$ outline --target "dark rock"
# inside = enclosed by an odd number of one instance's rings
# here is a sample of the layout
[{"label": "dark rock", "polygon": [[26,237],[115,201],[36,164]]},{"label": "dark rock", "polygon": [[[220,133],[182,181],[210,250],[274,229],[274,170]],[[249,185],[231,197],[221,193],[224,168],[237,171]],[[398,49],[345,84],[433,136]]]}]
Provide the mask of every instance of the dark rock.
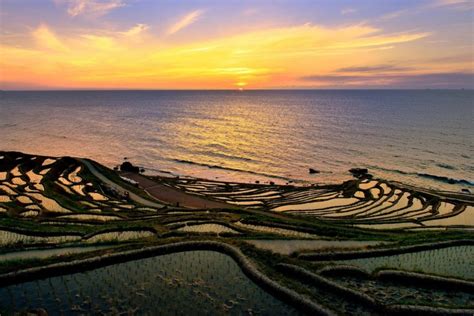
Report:
[{"label": "dark rock", "polygon": [[258,184],[261,182],[258,180],[256,180],[255,183]]},{"label": "dark rock", "polygon": [[144,173],[145,171],[144,167],[143,169],[142,167],[140,170],[141,173]]},{"label": "dark rock", "polygon": [[270,181],[269,183],[270,185],[274,185],[276,184],[272,181]]},{"label": "dark rock", "polygon": [[319,173],[321,172],[312,168],[309,168],[309,174],[314,174]]},{"label": "dark rock", "polygon": [[368,169],[366,168],[351,168],[349,171],[350,173],[355,174],[366,174],[368,173]]},{"label": "dark rock", "polygon": [[116,165],[113,169],[114,171],[118,171],[119,169],[118,165],[117,167]]},{"label": "dark rock", "polygon": [[462,188],[461,191],[461,192],[465,193],[469,193],[470,195],[471,191],[470,190],[466,188]]},{"label": "dark rock", "polygon": [[369,176],[367,168],[351,168],[349,171],[353,176],[358,178],[363,177],[367,177]]},{"label": "dark rock", "polygon": [[122,171],[129,172],[139,173],[140,169],[139,167],[135,166],[131,163],[127,161],[123,163],[122,163],[120,167],[121,172]]}]

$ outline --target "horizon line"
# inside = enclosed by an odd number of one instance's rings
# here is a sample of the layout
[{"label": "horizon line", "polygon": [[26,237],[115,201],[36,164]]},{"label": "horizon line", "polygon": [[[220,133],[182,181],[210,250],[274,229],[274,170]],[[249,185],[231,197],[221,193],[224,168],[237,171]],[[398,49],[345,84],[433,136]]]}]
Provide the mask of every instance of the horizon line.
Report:
[{"label": "horizon line", "polygon": [[235,92],[258,91],[335,91],[333,90],[342,91],[363,91],[372,90],[377,91],[387,90],[424,91],[428,90],[439,91],[445,91],[474,90],[474,88],[467,88],[462,87],[458,88],[270,88],[238,89],[221,89],[217,88],[205,89],[195,89],[191,88],[181,89],[145,89],[109,88],[110,89],[93,88],[87,88],[51,89],[0,89],[0,92],[81,92],[79,91],[88,92],[98,92],[102,91],[107,92],[118,91],[116,92],[139,91],[228,91]]}]

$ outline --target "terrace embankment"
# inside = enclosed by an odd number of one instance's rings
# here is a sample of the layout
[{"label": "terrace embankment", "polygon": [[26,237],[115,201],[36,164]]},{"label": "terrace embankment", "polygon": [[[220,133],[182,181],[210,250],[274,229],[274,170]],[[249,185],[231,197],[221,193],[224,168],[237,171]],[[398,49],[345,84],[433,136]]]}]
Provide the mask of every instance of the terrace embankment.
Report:
[{"label": "terrace embankment", "polygon": [[205,250],[209,250],[221,252],[230,256],[234,259],[246,275],[255,282],[275,295],[283,299],[299,309],[313,315],[333,315],[331,311],[292,290],[285,287],[272,280],[258,270],[256,266],[237,248],[224,243],[207,241],[201,241],[197,242],[183,242],[134,250],[118,253],[104,255],[97,257],[64,263],[58,263],[36,268],[27,269],[0,275],[0,283],[4,286],[10,284],[14,284],[34,279],[66,274],[73,272],[89,270],[126,261],[185,251]]},{"label": "terrace embankment", "polygon": [[[96,251],[79,251],[75,254],[1,262],[0,269],[6,273],[0,279],[3,290],[8,283],[26,282],[43,277],[75,273],[161,255],[194,250],[220,252],[232,257],[248,277],[277,297],[300,308],[308,314],[379,314],[379,304],[371,305],[372,301],[387,301],[387,312],[456,313],[472,309],[474,296],[468,291],[472,277],[467,267],[473,262],[466,256],[472,252],[474,198],[469,194],[438,192],[415,188],[383,180],[360,177],[337,185],[318,185],[304,186],[233,183],[201,179],[152,177],[139,174],[125,174],[126,178],[138,181],[138,187],[120,178],[120,174],[91,160],[68,157],[55,158],[0,151],[0,237],[0,252],[14,259],[14,252],[27,249],[55,253],[66,253],[67,248],[102,247]],[[281,271],[284,265],[298,267],[335,284],[340,291],[327,291],[324,282],[307,283],[301,278]],[[365,303],[348,294],[347,289],[364,292]],[[140,301],[140,296],[126,295],[131,303]],[[464,285],[458,288],[452,286],[455,278]],[[61,308],[51,304],[51,312],[58,312]],[[144,290],[128,288],[135,293],[145,294]],[[226,302],[226,309],[235,304]],[[429,299],[427,290],[435,299]],[[86,306],[84,311],[93,311]]]},{"label": "terrace embankment", "polygon": [[241,183],[232,183],[200,179],[155,177],[154,180],[165,185],[198,197],[222,202],[252,211],[263,210],[275,213],[302,216],[356,227],[385,230],[390,229],[418,230],[429,229],[441,230],[446,229],[474,229],[474,196],[468,193],[440,192],[367,177],[361,177],[347,181],[339,185],[314,185],[308,186],[245,184]]},{"label": "terrace embankment", "polygon": [[225,203],[202,198],[197,196],[188,194],[184,192],[156,182],[148,178],[136,173],[123,173],[123,175],[135,181],[152,197],[164,202],[165,203],[174,206],[178,206],[197,209],[211,209],[215,208],[219,209],[232,208],[232,206]]},{"label": "terrace embankment", "polygon": [[316,253],[306,252],[308,253],[300,253],[297,255],[300,259],[317,261],[328,260],[339,260],[350,259],[367,258],[393,255],[410,253],[424,251],[428,250],[439,249],[457,246],[474,246],[474,239],[465,239],[463,240],[441,241],[433,243],[419,244],[410,246],[394,247],[361,251],[347,251]]}]

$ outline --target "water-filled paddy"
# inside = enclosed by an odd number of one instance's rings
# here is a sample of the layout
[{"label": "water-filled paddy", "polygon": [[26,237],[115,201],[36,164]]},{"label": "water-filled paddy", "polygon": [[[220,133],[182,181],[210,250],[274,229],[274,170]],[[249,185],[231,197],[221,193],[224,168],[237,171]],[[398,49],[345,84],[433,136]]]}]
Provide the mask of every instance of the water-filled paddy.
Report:
[{"label": "water-filled paddy", "polygon": [[70,214],[72,215],[67,215],[59,216],[58,218],[71,220],[76,221],[90,221],[88,220],[105,222],[110,221],[119,220],[122,218],[115,216],[109,215],[105,215],[85,214]]},{"label": "water-filled paddy", "polygon": [[275,227],[260,225],[256,225],[243,223],[239,221],[239,222],[232,223],[238,227],[249,230],[264,233],[276,234],[280,235],[289,236],[300,238],[306,238],[311,239],[318,238],[318,236],[314,234],[307,233],[294,230],[287,229]]},{"label": "water-filled paddy", "polygon": [[87,193],[91,196],[94,201],[106,201],[109,199],[103,195],[99,193],[93,192],[92,192]]},{"label": "water-filled paddy", "polygon": [[89,243],[104,242],[120,241],[124,241],[144,238],[153,237],[155,234],[149,231],[117,231],[111,232],[100,233],[93,236],[85,240]]},{"label": "water-filled paddy", "polygon": [[48,169],[43,169],[40,173],[40,175],[44,175],[48,173],[50,170],[50,168],[46,168]]},{"label": "water-filled paddy", "polygon": [[74,185],[72,186],[71,186],[74,191],[80,195],[85,196],[84,191],[85,185]]},{"label": "water-filled paddy", "polygon": [[20,213],[21,218],[22,217],[35,217],[39,215],[39,211],[35,210],[29,210],[31,211],[27,211]]},{"label": "water-filled paddy", "polygon": [[430,288],[417,287],[416,281],[411,284],[402,284],[390,282],[381,282],[376,280],[353,277],[345,276],[347,277],[328,277],[332,280],[344,286],[377,299],[388,305],[394,304],[436,306],[455,306],[459,308],[474,308],[474,293],[460,289],[456,290],[442,287]]},{"label": "water-filled paddy", "polygon": [[358,259],[340,261],[339,263],[355,265],[371,272],[379,268],[389,268],[423,272],[447,276],[469,279],[474,279],[474,246],[458,246],[454,247],[444,248],[426,251],[389,256]]},{"label": "water-filled paddy", "polygon": [[354,204],[360,201],[356,198],[335,198],[331,199],[301,204],[291,204],[278,207],[273,209],[273,211],[282,212],[287,211],[310,210],[315,210],[329,208],[338,207],[342,207]]},{"label": "water-filled paddy", "polygon": [[5,195],[0,195],[0,202],[4,203],[11,202],[11,198],[9,196]]},{"label": "water-filled paddy", "polygon": [[69,186],[71,186],[73,183],[68,180],[67,179],[63,177],[59,177],[58,180],[60,182],[64,185]]},{"label": "water-filled paddy", "polygon": [[240,234],[240,233],[230,228],[223,225],[211,223],[204,223],[206,224],[188,225],[187,225],[176,230],[186,232],[209,233],[217,233],[215,234],[225,233]]},{"label": "water-filled paddy", "polygon": [[8,186],[4,185],[0,185],[0,190],[4,191],[5,192],[10,195],[15,195],[18,194],[14,191]]},{"label": "water-filled paddy", "polygon": [[62,213],[71,213],[71,211],[65,208],[58,204],[55,200],[48,198],[43,195],[39,193],[29,193],[29,196],[34,198],[40,201],[40,204],[46,209],[51,212]]},{"label": "water-filled paddy", "polygon": [[30,259],[37,259],[46,258],[54,256],[66,255],[85,252],[101,249],[107,248],[109,246],[90,246],[86,247],[66,247],[62,248],[40,249],[24,251],[18,251],[0,254],[0,261],[4,262],[9,260]]},{"label": "water-filled paddy", "polygon": [[24,204],[30,204],[34,202],[27,196],[19,196],[18,198],[17,196],[17,200],[20,202]]},{"label": "water-filled paddy", "polygon": [[13,184],[22,186],[23,185],[27,184],[26,183],[24,180],[19,177],[13,177],[15,178],[11,178],[13,179],[11,180]]},{"label": "water-filled paddy", "polygon": [[68,175],[68,179],[72,182],[75,183],[79,183],[83,180],[82,179],[78,174],[81,170],[81,168],[83,167],[79,166],[73,172]]},{"label": "water-filled paddy", "polygon": [[0,288],[0,309],[10,313],[28,308],[43,308],[51,314],[68,314],[72,312],[100,314],[105,313],[119,314],[125,312],[132,312],[137,314],[188,315],[228,314],[232,315],[251,314],[282,315],[295,315],[297,311],[264,291],[246,277],[235,262],[226,255],[211,251],[189,251],[133,261],[109,266],[86,272],[57,277]]},{"label": "water-filled paddy", "polygon": [[22,175],[21,171],[19,170],[19,166],[17,166],[11,170],[11,172],[14,177],[18,177]]},{"label": "water-filled paddy", "polygon": [[36,174],[33,170],[30,170],[30,171],[26,173],[31,183],[40,183],[42,181],[43,177],[44,176]]},{"label": "water-filled paddy", "polygon": [[259,248],[272,251],[273,252],[288,255],[295,251],[308,250],[335,249],[358,248],[363,248],[368,246],[372,246],[380,244],[382,242],[372,241],[343,241],[321,240],[247,240],[247,242]]},{"label": "water-filled paddy", "polygon": [[60,236],[37,236],[29,235],[13,232],[8,231],[0,230],[0,246],[10,245],[15,244],[27,244],[46,243],[50,243],[54,244],[77,241],[81,238],[77,236],[68,235]]},{"label": "water-filled paddy", "polygon": [[441,226],[461,225],[465,225],[474,226],[474,207],[472,206],[467,206],[464,211],[457,215],[450,217],[434,220],[430,220],[425,222],[425,225],[430,226],[443,225]]},{"label": "water-filled paddy", "polygon": [[47,166],[55,162],[56,160],[57,159],[47,158],[43,161],[42,166]]},{"label": "water-filled paddy", "polygon": [[44,191],[44,186],[42,184],[36,183],[34,184],[33,185],[35,189],[40,191]]}]

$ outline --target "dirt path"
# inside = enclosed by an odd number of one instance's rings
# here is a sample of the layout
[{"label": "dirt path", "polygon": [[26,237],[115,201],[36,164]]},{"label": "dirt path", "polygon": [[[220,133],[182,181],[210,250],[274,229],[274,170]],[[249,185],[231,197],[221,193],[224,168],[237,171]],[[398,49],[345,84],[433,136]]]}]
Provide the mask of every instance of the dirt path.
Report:
[{"label": "dirt path", "polygon": [[129,196],[131,200],[140,204],[151,207],[156,208],[161,208],[165,206],[159,203],[153,202],[143,198],[128,190],[122,187],[106,177],[101,173],[88,161],[84,159],[79,159],[89,170],[92,174],[103,182],[119,192],[119,193],[124,194],[125,192],[129,192]]},{"label": "dirt path", "polygon": [[122,175],[139,183],[140,187],[144,189],[149,195],[157,199],[173,206],[178,206],[177,203],[182,207],[203,209],[228,208],[234,208],[236,207],[223,202],[213,201],[183,192],[156,182],[136,173],[123,173]]},{"label": "dirt path", "polygon": [[[138,174],[130,173],[123,173],[122,175],[135,181],[137,181],[144,191],[152,197],[171,205],[174,206],[179,202],[180,207],[204,209],[227,209],[234,208],[241,209],[241,208],[221,202],[209,200],[180,191],[176,189],[165,186]],[[286,220],[291,219],[292,225],[297,225],[297,223],[307,223],[306,219],[299,219],[293,216],[289,216],[284,214],[271,212],[264,210],[254,210],[246,209],[247,213]],[[103,175],[89,162],[83,159],[80,159],[91,172],[95,176],[108,185],[123,193],[127,190],[107,178]],[[164,205],[147,200],[131,192],[130,193],[130,198],[136,202],[144,205],[157,208],[159,207],[163,207]]]}]

